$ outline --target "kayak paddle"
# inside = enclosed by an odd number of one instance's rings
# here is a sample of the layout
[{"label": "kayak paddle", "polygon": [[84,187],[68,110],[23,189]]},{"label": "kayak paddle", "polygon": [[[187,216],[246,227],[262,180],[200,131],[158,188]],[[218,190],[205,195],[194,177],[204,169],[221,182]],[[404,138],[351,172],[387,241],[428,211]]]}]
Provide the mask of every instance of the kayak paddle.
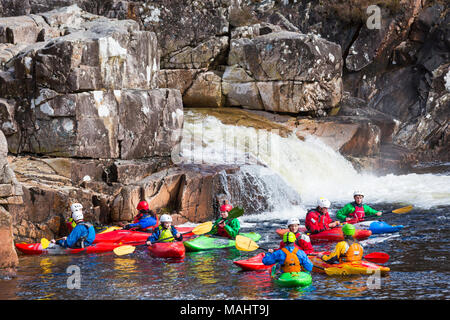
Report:
[{"label": "kayak paddle", "polygon": [[238,250],[243,251],[253,251],[259,249],[261,249],[265,251],[268,251],[268,249],[263,247],[260,247],[256,242],[249,238],[241,235],[237,235],[235,239],[235,246]]},{"label": "kayak paddle", "polygon": [[[382,216],[369,216],[364,218],[364,221],[371,220],[379,219],[382,218],[383,215],[391,213],[400,214],[408,213],[409,212],[413,209],[413,205],[410,205],[403,207],[393,210],[389,212],[384,212],[383,211]],[[361,221],[356,221],[356,222],[353,220],[355,219],[344,222],[342,222],[342,224],[351,223],[356,223]]]},{"label": "kayak paddle", "polygon": [[406,213],[412,210],[413,209],[413,205],[408,205],[410,206],[403,207],[398,209],[392,210],[392,213],[401,214]]},{"label": "kayak paddle", "polygon": [[374,263],[378,263],[382,264],[388,261],[390,257],[387,253],[379,252],[373,252],[364,256],[364,260],[365,258],[366,260]]},{"label": "kayak paddle", "polygon": [[43,249],[49,248],[48,247],[50,243],[50,241],[48,239],[44,238],[42,238],[40,242]]},{"label": "kayak paddle", "polygon": [[[206,233],[210,231],[212,227],[212,223],[211,221],[200,224],[191,231],[182,233],[181,232],[182,235],[193,232],[196,235],[200,235]],[[136,246],[129,245],[126,245],[115,248],[113,251],[117,256],[125,255],[131,253],[135,251]],[[155,243],[160,242],[173,238],[173,237],[174,236],[166,238],[157,240]],[[146,245],[146,243],[144,244],[138,245],[141,246]]]},{"label": "kayak paddle", "polygon": [[227,220],[231,220],[239,217],[243,215],[244,211],[244,209],[239,207],[235,207],[229,211]]}]

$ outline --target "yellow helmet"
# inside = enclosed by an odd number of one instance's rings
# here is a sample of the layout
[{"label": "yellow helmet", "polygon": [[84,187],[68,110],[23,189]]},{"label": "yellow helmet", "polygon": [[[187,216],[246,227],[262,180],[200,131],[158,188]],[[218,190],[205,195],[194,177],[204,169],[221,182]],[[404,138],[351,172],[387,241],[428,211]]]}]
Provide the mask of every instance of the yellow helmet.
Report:
[{"label": "yellow helmet", "polygon": [[296,241],[296,237],[294,233],[292,232],[286,232],[283,236],[283,242],[288,243],[294,243]]}]

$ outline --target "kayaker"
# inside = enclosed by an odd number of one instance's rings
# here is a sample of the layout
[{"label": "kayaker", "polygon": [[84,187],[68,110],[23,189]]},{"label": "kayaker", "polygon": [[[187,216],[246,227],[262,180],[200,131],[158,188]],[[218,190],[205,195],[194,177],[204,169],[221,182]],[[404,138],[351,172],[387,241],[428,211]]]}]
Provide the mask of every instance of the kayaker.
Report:
[{"label": "kayaker", "polygon": [[328,210],[331,206],[331,202],[327,199],[322,197],[318,201],[315,209],[309,211],[306,216],[305,221],[305,226],[311,234],[315,234],[339,226],[340,222],[336,221],[333,222],[329,215]]},{"label": "kayaker", "polygon": [[[293,233],[296,237],[296,239],[295,244],[307,254],[314,252],[309,236],[299,231],[300,222],[299,219],[295,218],[290,218],[287,223],[289,231]],[[284,241],[281,241],[280,245],[280,249],[285,246],[284,245]]]},{"label": "kayaker", "polygon": [[273,249],[269,249],[267,254],[263,257],[262,261],[264,265],[270,265],[278,263],[277,268],[281,268],[281,272],[301,272],[303,267],[303,270],[310,272],[312,271],[313,265],[303,250],[300,249],[294,245],[297,239],[293,232],[287,231],[283,236],[284,247],[275,251]]},{"label": "kayaker", "polygon": [[147,201],[140,201],[137,206],[138,213],[134,219],[133,223],[128,224],[123,227],[123,229],[127,230],[131,229],[135,229],[139,231],[152,231],[158,223],[158,219],[155,212],[149,209],[149,205]]},{"label": "kayaker", "polygon": [[354,261],[358,261],[362,260],[363,254],[363,248],[354,237],[353,237],[356,231],[355,227],[351,224],[345,224],[342,229],[344,236],[344,240],[336,244],[335,248],[329,255],[325,255],[321,253],[317,255],[324,261],[329,264],[335,264],[345,262]]},{"label": "kayaker", "polygon": [[228,219],[229,214],[228,214],[232,207],[230,204],[223,204],[220,208],[220,217],[215,221],[211,230],[209,234],[225,237],[232,239],[234,239],[239,232],[240,228],[240,221],[236,218],[232,219]]},{"label": "kayaker", "polygon": [[68,236],[63,238],[56,241],[53,239],[50,241],[59,245],[65,248],[84,248],[91,245],[94,241],[96,235],[95,230],[93,225],[89,223],[84,221],[84,216],[82,212],[82,205],[78,203],[71,204],[72,218],[76,225]]},{"label": "kayaker", "polygon": [[163,214],[160,219],[160,225],[155,229],[150,237],[149,236],[146,243],[149,247],[155,242],[159,240],[163,240],[160,242],[171,242],[175,240],[182,241],[183,237],[172,224],[172,217],[167,214]]},{"label": "kayaker", "polygon": [[352,223],[356,223],[362,221],[364,221],[365,215],[372,216],[381,216],[382,212],[374,209],[367,205],[363,203],[364,196],[363,192],[359,191],[355,191],[353,195],[354,197],[354,202],[348,203],[344,207],[337,211],[336,218],[343,222],[346,221],[351,221]]},{"label": "kayaker", "polygon": [[[72,217],[71,215],[66,223],[67,228],[69,233],[76,227],[76,223]],[[71,212],[73,212],[76,210],[82,210],[83,208],[82,204],[78,203],[73,203],[71,206]]]}]

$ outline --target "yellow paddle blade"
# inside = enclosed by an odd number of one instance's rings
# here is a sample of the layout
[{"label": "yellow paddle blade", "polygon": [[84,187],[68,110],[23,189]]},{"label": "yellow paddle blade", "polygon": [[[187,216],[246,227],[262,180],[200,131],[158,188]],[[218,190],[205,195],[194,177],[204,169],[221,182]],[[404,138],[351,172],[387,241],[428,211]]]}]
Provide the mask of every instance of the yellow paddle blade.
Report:
[{"label": "yellow paddle blade", "polygon": [[110,227],[109,227],[103,231],[101,232],[98,233],[100,234],[107,233],[115,230],[119,230],[123,228],[122,227],[112,226]]},{"label": "yellow paddle blade", "polygon": [[235,239],[235,245],[238,250],[245,251],[253,251],[258,249],[259,247],[253,240],[247,237],[239,235],[237,235]]},{"label": "yellow paddle blade", "polygon": [[410,205],[408,206],[397,209],[396,209],[391,212],[399,214],[406,213],[412,210],[413,209],[413,205]]},{"label": "yellow paddle blade", "polygon": [[114,253],[119,256],[129,254],[135,251],[136,246],[127,245],[122,246],[118,247],[113,250]]},{"label": "yellow paddle blade", "polygon": [[50,243],[50,241],[48,239],[44,238],[42,238],[40,243],[41,243],[42,248],[44,249],[48,248],[48,247]]},{"label": "yellow paddle blade", "polygon": [[210,221],[203,223],[195,227],[192,231],[194,234],[199,235],[204,234],[210,231],[211,231],[213,225],[214,224]]}]

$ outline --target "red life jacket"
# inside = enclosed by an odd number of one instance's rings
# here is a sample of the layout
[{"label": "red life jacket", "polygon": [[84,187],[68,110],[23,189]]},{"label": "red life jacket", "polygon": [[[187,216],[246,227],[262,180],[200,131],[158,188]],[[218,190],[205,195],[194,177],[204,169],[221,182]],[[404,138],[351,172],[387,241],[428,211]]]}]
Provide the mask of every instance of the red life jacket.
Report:
[{"label": "red life jacket", "polygon": [[364,207],[361,203],[361,206],[356,205],[356,203],[353,203],[355,210],[354,212],[349,214],[348,217],[353,218],[351,219],[355,219],[358,221],[364,221],[365,214],[364,209]]},{"label": "red life jacket", "polygon": [[216,235],[223,237],[226,237],[231,239],[231,237],[227,232],[225,229],[225,227],[221,227],[219,224],[217,227],[217,231]]},{"label": "red life jacket", "polygon": [[314,234],[315,233],[321,232],[321,231],[330,229],[328,225],[328,224],[332,222],[332,219],[330,218],[328,213],[324,214],[322,214],[316,210],[312,210],[307,213],[305,220],[305,226],[308,230],[310,232]]}]

